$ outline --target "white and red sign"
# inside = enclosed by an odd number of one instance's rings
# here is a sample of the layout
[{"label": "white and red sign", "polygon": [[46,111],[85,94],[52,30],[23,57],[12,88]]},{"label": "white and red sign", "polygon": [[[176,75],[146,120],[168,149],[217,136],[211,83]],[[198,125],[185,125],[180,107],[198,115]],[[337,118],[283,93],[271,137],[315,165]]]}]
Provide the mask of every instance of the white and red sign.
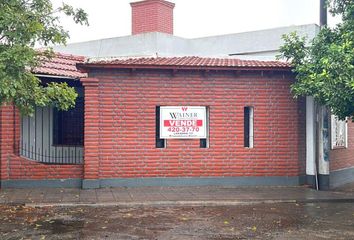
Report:
[{"label": "white and red sign", "polygon": [[165,139],[172,139],[170,138],[179,139],[206,138],[206,107],[200,106],[167,106],[163,107],[160,107],[160,138]]}]

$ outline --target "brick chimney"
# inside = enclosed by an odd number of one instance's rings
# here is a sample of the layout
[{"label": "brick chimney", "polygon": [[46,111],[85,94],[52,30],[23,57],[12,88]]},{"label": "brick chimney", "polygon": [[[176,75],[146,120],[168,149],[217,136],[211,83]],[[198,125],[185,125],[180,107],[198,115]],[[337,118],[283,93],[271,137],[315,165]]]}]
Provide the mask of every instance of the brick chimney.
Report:
[{"label": "brick chimney", "polygon": [[150,32],[160,32],[164,33],[173,34],[173,11],[175,4],[167,1],[161,0],[146,0],[142,1],[134,2],[130,3],[132,8],[132,34],[138,34]]}]

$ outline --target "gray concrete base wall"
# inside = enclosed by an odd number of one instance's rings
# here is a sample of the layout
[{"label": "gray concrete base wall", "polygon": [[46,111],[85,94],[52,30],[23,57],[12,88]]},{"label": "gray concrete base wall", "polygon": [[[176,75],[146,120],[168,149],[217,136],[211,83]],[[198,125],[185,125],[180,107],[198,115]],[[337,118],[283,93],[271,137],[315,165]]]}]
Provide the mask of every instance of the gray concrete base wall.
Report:
[{"label": "gray concrete base wall", "polygon": [[81,188],[82,186],[82,180],[80,179],[55,179],[51,180],[5,180],[1,181],[1,188]]},{"label": "gray concrete base wall", "polygon": [[348,168],[334,171],[330,172],[330,180],[329,178],[330,183],[330,187],[333,188],[347,183],[351,183],[354,182],[354,167],[350,168]]},{"label": "gray concrete base wall", "polygon": [[103,187],[129,187],[152,186],[205,186],[209,185],[224,186],[254,186],[258,185],[263,186],[284,186],[299,185],[300,182],[299,177],[236,177],[218,178],[208,177],[206,178],[146,178],[124,179],[104,179],[100,180],[100,186]]},{"label": "gray concrete base wall", "polygon": [[297,186],[303,184],[304,181],[303,177],[285,177],[280,176],[278,177],[236,177],[216,178],[218,177],[192,178],[119,178],[109,179],[87,180],[76,179],[56,180],[11,180],[1,181],[1,188],[39,188],[43,187],[60,188],[82,188],[86,189],[114,187],[132,187],[155,186],[208,186],[206,185],[215,186]]}]

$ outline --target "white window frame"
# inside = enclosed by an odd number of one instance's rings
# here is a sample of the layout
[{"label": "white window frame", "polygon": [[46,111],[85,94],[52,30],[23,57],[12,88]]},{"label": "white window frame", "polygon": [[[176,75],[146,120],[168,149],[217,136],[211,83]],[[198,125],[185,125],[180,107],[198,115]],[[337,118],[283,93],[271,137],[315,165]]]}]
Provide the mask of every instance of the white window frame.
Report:
[{"label": "white window frame", "polygon": [[254,108],[252,105],[250,108],[250,118],[249,129],[250,127],[249,132],[249,148],[254,148]]},{"label": "white window frame", "polygon": [[247,119],[249,123],[249,130],[248,128],[249,133],[248,144],[249,146],[244,148],[246,148],[250,149],[254,148],[254,107],[252,106],[246,106],[244,107],[249,109],[249,118]]},{"label": "white window frame", "polygon": [[206,141],[206,147],[204,148],[210,148],[210,141],[209,130],[210,122],[209,124],[210,120],[210,108],[209,106],[205,106],[206,108],[206,139],[205,137]]},{"label": "white window frame", "polygon": [[[337,116],[332,114],[331,117],[331,149],[339,149],[348,148],[348,124],[347,120],[349,119],[343,120],[339,120]],[[344,133],[343,131],[344,137],[344,142],[342,145],[338,145],[337,142],[337,130],[338,124],[344,124],[344,129],[343,127]]]}]

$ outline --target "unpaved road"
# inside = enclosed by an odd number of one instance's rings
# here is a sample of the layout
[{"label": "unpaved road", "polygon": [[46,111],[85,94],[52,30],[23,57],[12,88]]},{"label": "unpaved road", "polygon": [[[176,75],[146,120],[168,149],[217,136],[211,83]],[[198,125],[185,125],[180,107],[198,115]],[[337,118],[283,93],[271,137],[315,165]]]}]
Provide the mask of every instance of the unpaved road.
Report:
[{"label": "unpaved road", "polygon": [[19,206],[0,206],[0,239],[115,239],[153,239],[186,240],[190,239],[197,240],[270,239],[354,239],[354,203],[329,203],[303,204],[285,203],[283,204],[268,204],[226,207],[141,207],[131,208],[109,207],[69,207],[64,208],[56,207],[34,208]]}]

